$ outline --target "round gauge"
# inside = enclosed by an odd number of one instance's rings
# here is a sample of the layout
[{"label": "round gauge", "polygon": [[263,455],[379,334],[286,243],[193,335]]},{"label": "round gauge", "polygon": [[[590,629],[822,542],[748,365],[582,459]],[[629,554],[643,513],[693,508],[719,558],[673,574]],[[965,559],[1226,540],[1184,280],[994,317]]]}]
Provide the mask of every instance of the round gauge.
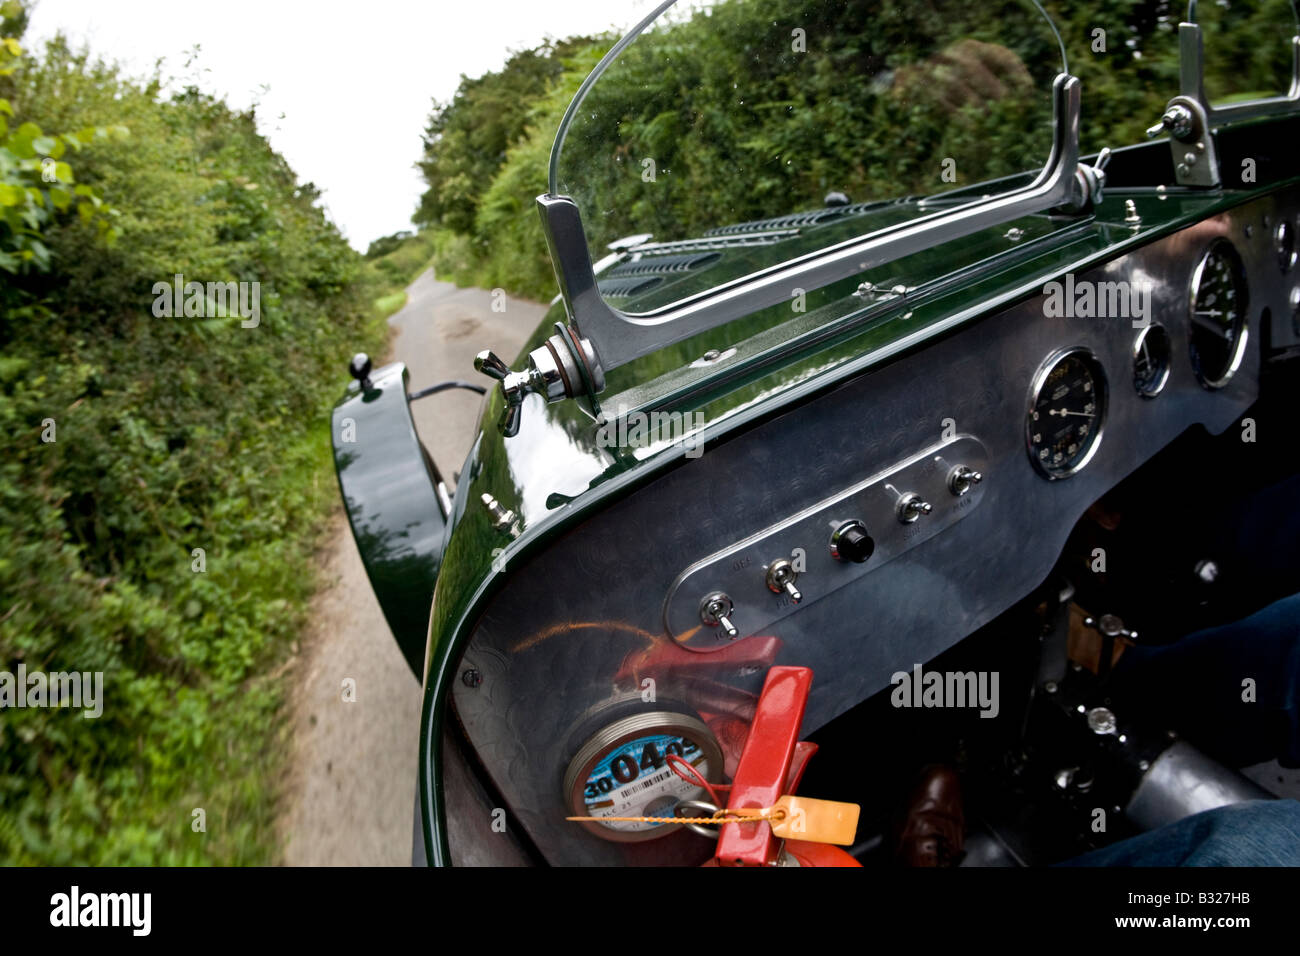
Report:
[{"label": "round gauge", "polygon": [[1284,220],[1278,224],[1274,232],[1274,244],[1280,268],[1284,273],[1289,271],[1296,264],[1297,258],[1295,235],[1292,223]]},{"label": "round gauge", "polygon": [[1138,393],[1145,397],[1155,397],[1163,390],[1170,376],[1172,341],[1167,331],[1162,325],[1153,323],[1139,333],[1134,346],[1134,385]]},{"label": "round gauge", "polygon": [[1191,326],[1189,349],[1193,368],[1199,381],[1207,388],[1215,389],[1226,385],[1239,366],[1243,356],[1247,336],[1246,315],[1248,292],[1243,265],[1237,251],[1227,240],[1219,239],[1210,245],[1194,271],[1190,290]]},{"label": "round gauge", "polygon": [[[685,758],[709,783],[719,781],[724,763],[719,745],[708,727],[696,718],[677,713],[656,712],[631,716],[610,724],[589,739],[573,758],[565,774],[564,791],[569,808],[574,816],[615,817],[671,817],[677,803],[702,796],[704,789],[680,777],[667,763],[669,753]],[[585,822],[584,827],[607,840],[619,842],[643,841],[667,835],[681,828],[671,824],[627,821]]]},{"label": "round gauge", "polygon": [[1106,381],[1104,371],[1093,352],[1083,348],[1074,348],[1057,353],[1048,359],[1036,374],[1031,391],[1026,427],[1029,454],[1033,463],[1046,478],[1055,479],[1068,477],[1085,466],[1097,449],[1106,410]]}]

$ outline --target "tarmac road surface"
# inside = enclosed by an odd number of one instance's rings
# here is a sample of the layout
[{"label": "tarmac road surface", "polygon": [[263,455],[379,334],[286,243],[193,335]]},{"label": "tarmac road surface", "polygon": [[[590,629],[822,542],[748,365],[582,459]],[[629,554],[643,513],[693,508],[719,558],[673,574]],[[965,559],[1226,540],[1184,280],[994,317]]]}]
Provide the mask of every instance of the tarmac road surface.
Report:
[{"label": "tarmac road surface", "polygon": [[[410,865],[421,689],[398,650],[372,591],[345,516],[340,509],[322,563],[322,587],[312,603],[310,628],[291,674],[292,755],[283,793],[281,824],[285,863],[292,865]],[[546,306],[505,297],[503,311],[494,311],[492,292],[440,282],[427,270],[408,289],[408,303],[388,320],[396,332],[392,358],[409,366],[411,392],[447,379],[493,383],[473,370],[473,355],[489,347],[510,364],[546,312]],[[472,443],[482,398],[473,392],[457,390],[424,398],[412,406],[418,432],[450,486]],[[355,702],[344,702],[342,689],[345,678],[355,679]],[[339,356],[339,386],[345,385],[347,356]]]}]

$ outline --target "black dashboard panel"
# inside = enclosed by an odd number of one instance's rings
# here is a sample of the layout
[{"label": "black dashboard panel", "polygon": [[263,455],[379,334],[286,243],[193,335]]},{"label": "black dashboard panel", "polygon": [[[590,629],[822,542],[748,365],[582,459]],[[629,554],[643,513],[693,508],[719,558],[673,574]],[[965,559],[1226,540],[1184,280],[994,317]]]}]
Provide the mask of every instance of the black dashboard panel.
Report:
[{"label": "black dashboard panel", "polygon": [[[713,447],[576,528],[519,570],[481,619],[461,664],[483,676],[477,687],[455,682],[454,706],[479,760],[542,854],[555,864],[691,864],[710,855],[708,842],[685,831],[642,843],[613,843],[588,834],[576,840],[563,793],[564,771],[594,727],[643,706],[644,677],[654,677],[657,708],[707,717],[719,728],[745,724],[769,664],[808,665],[817,674],[804,725],[807,734],[887,685],[892,673],[926,662],[995,617],[1037,586],[1056,560],[1073,525],[1091,504],[1184,431],[1200,425],[1217,434],[1233,426],[1258,396],[1262,319],[1289,326],[1298,270],[1283,273],[1273,241],[1277,222],[1296,222],[1300,199],[1294,191],[1257,200],[1178,232],[1071,281],[1077,283],[1144,283],[1151,292],[1152,320],[1168,331],[1167,372],[1153,398],[1134,386],[1134,362],[1143,333],[1130,318],[1055,314],[1042,295],[975,322]],[[978,503],[931,535],[919,535],[860,565],[822,561],[799,576],[799,607],[770,613],[780,596],[765,586],[761,567],[735,569],[725,582],[700,577],[699,588],[728,588],[739,640],[715,642],[729,653],[706,653],[674,642],[665,628],[666,603],[683,573],[875,476],[884,475],[955,437],[978,444],[982,456]],[[1065,349],[1093,355],[1106,381],[1105,421],[1085,466],[1052,481],[1031,463],[1025,428],[1036,376]],[[1236,372],[1212,390],[1197,380],[1190,351],[1189,282],[1206,249],[1224,239],[1239,252],[1250,293],[1243,347]],[[868,529],[896,517],[864,515]]]}]

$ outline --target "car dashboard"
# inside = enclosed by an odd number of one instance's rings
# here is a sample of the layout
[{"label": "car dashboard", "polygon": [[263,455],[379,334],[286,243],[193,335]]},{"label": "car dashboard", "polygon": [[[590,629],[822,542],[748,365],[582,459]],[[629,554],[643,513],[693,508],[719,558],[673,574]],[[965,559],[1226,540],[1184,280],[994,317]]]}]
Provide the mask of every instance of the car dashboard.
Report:
[{"label": "car dashboard", "polygon": [[[1293,185],[1242,200],[1225,195],[1207,216],[1106,260],[1046,274],[1034,291],[793,393],[792,401],[713,438],[643,485],[583,517],[511,568],[508,585],[484,604],[456,665],[442,747],[453,773],[477,775],[483,785],[447,812],[452,858],[491,842],[492,809],[503,801],[531,851],[554,865],[691,865],[709,858],[711,844],[685,829],[570,823],[566,815],[619,813],[637,788],[672,788],[658,755],[682,754],[717,780],[731,775],[767,669],[776,664],[806,665],[816,675],[803,726],[806,735],[890,685],[891,675],[923,664],[988,623],[1042,583],[1079,518],[1099,498],[1189,429],[1247,429],[1242,417],[1257,399],[1265,351],[1300,343],[1300,271],[1295,268],[1300,191]],[[1089,229],[1121,237],[1181,198],[1163,189],[1112,190]],[[1232,488],[1205,488],[1208,497],[1231,496]]]}]

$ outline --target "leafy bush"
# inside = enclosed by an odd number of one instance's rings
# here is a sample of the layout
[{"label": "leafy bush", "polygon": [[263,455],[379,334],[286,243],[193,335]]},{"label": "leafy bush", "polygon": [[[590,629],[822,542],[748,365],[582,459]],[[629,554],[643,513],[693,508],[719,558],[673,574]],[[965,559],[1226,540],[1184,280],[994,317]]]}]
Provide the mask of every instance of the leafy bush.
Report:
[{"label": "leafy bush", "polygon": [[[9,438],[0,467],[0,670],[104,672],[104,715],[95,721],[67,709],[0,710],[0,861],[54,864],[263,863],[274,861],[276,769],[283,754],[280,672],[313,590],[312,555],[322,519],[338,500],[329,460],[328,409],[342,385],[345,358],[358,347],[382,352],[385,336],[360,287],[362,262],[317,205],[318,191],[298,179],[256,130],[256,119],[190,87],[167,95],[160,75],[137,81],[57,39],[37,59],[23,58],[0,90],[18,115],[49,129],[129,129],[129,135],[92,136],[76,158],[76,179],[113,207],[117,243],[93,220],[61,210],[54,185],[22,199],[43,211],[22,220],[27,233],[4,248],[34,253],[0,287],[0,427]],[[187,281],[259,283],[261,320],[252,328],[237,315],[169,318],[155,315],[155,283],[170,284],[178,273]],[[34,173],[23,157],[3,182]],[[196,807],[206,813],[206,833],[191,829]]]},{"label": "leafy bush", "polygon": [[[945,0],[723,0],[654,28],[633,43],[593,89],[566,141],[559,187],[578,200],[593,248],[619,236],[649,231],[661,239],[681,238],[709,227],[820,206],[826,192],[837,189],[859,200],[941,191],[938,158],[957,157],[958,186],[1035,167],[1047,157],[1046,94],[1061,61],[1054,36],[1024,0],[999,0],[974,6]],[[426,133],[423,173],[429,186],[414,219],[434,233],[435,262],[444,276],[545,301],[556,291],[532,200],[548,188],[547,159],[553,137],[572,93],[615,39],[608,36],[542,46],[511,58],[500,71],[464,80],[451,102],[436,104]],[[1139,142],[1178,89],[1178,6],[1165,0],[1045,0],[1084,92],[1080,142],[1085,153]],[[1295,27],[1288,0],[1265,0],[1258,4],[1200,4],[1207,41],[1207,87],[1222,96],[1281,90],[1289,80],[1289,38]],[[789,41],[794,26],[804,27],[811,59],[792,56]],[[653,190],[641,182],[639,159],[654,157],[660,174]]]},{"label": "leafy bush", "polygon": [[428,267],[433,246],[431,238],[423,233],[405,237],[382,253],[366,261],[363,271],[362,278],[365,288],[375,296],[401,291],[423,271]]},{"label": "leafy bush", "polygon": [[[534,199],[545,190],[550,149],[556,127],[579,85],[603,55],[610,38],[599,41],[569,41],[552,51],[559,67],[549,88],[527,102],[527,109],[518,119],[519,126],[510,137],[513,144],[506,150],[484,189],[474,197],[472,228],[461,232],[442,221],[429,228],[434,264],[440,276],[462,286],[502,288],[518,296],[548,302],[558,291]],[[561,58],[560,49],[570,52]]]},{"label": "leafy bush", "polygon": [[413,233],[407,229],[372,241],[369,245],[365,254],[365,259],[369,261],[387,255],[402,246],[404,242],[412,237]]},{"label": "leafy bush", "polygon": [[[32,121],[17,123],[10,99],[0,97],[0,272],[17,273],[33,269],[49,270],[50,253],[42,238],[43,230],[52,220],[74,208],[85,223],[94,223],[104,240],[111,244],[119,235],[110,222],[114,213],[88,185],[76,184],[73,169],[64,159],[69,150],[78,151],[95,140],[128,135],[125,127],[103,128],[87,127],[72,134],[50,135]],[[4,34],[25,24],[25,8],[13,0],[0,7],[0,80],[4,80],[6,94],[23,51],[18,39]]]}]

